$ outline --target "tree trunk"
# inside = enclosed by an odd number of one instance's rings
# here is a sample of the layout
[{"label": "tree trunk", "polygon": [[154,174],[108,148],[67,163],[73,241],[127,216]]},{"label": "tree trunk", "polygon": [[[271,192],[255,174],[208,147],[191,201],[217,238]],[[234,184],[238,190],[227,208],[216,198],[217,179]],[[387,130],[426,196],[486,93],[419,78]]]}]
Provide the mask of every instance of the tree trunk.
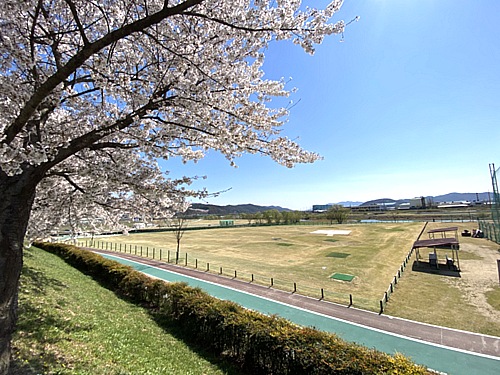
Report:
[{"label": "tree trunk", "polygon": [[12,177],[8,177],[0,171],[0,299],[0,375],[7,375],[9,368],[11,349],[11,339],[16,323],[19,279],[23,262],[23,242],[35,194],[36,182],[27,173]]}]

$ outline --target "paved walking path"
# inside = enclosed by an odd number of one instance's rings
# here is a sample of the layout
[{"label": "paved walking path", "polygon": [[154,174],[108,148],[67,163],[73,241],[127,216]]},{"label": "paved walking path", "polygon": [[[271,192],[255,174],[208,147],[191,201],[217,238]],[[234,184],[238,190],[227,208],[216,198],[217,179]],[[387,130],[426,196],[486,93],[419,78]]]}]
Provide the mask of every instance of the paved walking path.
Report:
[{"label": "paved walking path", "polygon": [[[391,353],[398,351],[431,368],[455,374],[500,374],[500,338],[496,337],[431,325],[375,313],[316,299],[202,271],[127,254],[94,249],[88,249],[114,258],[152,276],[172,281],[177,281],[180,275],[190,278],[189,284],[199,286],[219,298],[232,300],[244,306],[267,313],[280,315],[297,323],[336,333],[347,340],[353,341]],[[210,286],[222,286],[223,290],[210,290]],[[167,275],[168,272],[179,276],[173,278]],[[322,317],[329,319],[323,322]],[[197,279],[200,283],[192,282]]]}]

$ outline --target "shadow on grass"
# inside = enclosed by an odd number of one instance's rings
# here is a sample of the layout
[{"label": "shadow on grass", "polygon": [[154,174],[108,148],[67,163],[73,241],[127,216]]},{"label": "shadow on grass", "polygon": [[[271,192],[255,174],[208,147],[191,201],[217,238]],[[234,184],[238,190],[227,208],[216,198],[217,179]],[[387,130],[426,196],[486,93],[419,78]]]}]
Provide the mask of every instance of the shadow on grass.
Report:
[{"label": "shadow on grass", "polygon": [[47,277],[43,272],[35,268],[24,265],[22,272],[22,277],[24,277],[27,282],[25,283],[24,288],[29,287],[31,293],[38,294],[45,294],[46,287],[50,287],[57,290],[61,291],[68,286],[56,279]]},{"label": "shadow on grass", "polygon": [[251,375],[251,373],[246,371],[229,359],[222,357],[216,357],[205,349],[196,343],[179,325],[153,310],[150,310],[150,314],[153,319],[158,325],[160,327],[177,339],[182,341],[188,345],[190,349],[198,355],[217,367],[227,375]]},{"label": "shadow on grass", "polygon": [[[91,328],[80,323],[75,323],[58,314],[52,313],[43,307],[47,304],[34,302],[29,298],[23,298],[21,294],[30,294],[42,299],[51,288],[61,294],[68,287],[58,279],[47,277],[43,272],[25,264],[22,271],[21,281],[22,293],[20,293],[20,303],[18,309],[19,318],[16,327],[16,334],[19,342],[24,341],[29,341],[31,347],[17,347],[14,340],[12,350],[13,357],[10,363],[9,375],[21,375],[44,374],[48,364],[64,362],[63,356],[57,356],[53,353],[44,351],[44,347],[65,340],[64,334],[81,331],[85,331]],[[64,308],[65,304],[61,300],[57,302],[57,308]],[[30,353],[28,358],[22,358],[22,351]],[[58,331],[63,334],[53,334]]]},{"label": "shadow on grass", "polygon": [[438,275],[454,277],[461,277],[460,271],[455,268],[449,268],[445,265],[440,264],[438,269],[426,261],[414,261],[412,267],[412,271]]}]

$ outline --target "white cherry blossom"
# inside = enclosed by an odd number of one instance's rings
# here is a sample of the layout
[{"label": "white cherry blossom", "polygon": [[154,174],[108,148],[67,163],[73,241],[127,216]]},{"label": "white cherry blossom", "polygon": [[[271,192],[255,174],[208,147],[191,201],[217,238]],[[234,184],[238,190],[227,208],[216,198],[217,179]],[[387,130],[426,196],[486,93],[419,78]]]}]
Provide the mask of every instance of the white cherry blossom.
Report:
[{"label": "white cherry blossom", "polygon": [[186,209],[186,198],[207,195],[206,191],[190,191],[189,186],[194,177],[171,179],[158,168],[156,160],[178,157],[185,161],[200,160],[209,149],[220,151],[233,166],[237,157],[245,153],[264,154],[286,167],[316,161],[320,156],[303,149],[295,142],[280,135],[289,113],[287,109],[273,107],[272,98],[289,96],[285,81],[264,80],[263,65],[268,44],[281,40],[291,40],[309,53],[329,34],[343,34],[344,21],[330,21],[343,2],[335,0],[324,9],[304,7],[299,0],[111,0],[104,2],[89,0],[1,0],[0,6],[0,230],[0,375],[7,372],[9,341],[15,319],[16,292],[22,261],[22,244],[26,234],[35,237],[65,226],[76,232],[84,226],[119,225],[119,218],[126,213],[143,217],[165,217]]}]

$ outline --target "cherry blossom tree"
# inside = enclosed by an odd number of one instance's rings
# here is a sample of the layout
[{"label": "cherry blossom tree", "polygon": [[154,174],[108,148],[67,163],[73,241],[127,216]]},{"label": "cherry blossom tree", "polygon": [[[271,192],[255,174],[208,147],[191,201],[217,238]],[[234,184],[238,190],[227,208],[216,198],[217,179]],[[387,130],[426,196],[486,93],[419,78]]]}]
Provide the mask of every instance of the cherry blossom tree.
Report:
[{"label": "cherry blossom tree", "polygon": [[186,209],[186,198],[207,193],[188,190],[192,178],[172,179],[160,170],[156,160],[178,157],[187,162],[200,159],[209,148],[222,153],[231,164],[243,153],[261,153],[290,168],[296,163],[313,162],[319,157],[279,134],[288,114],[286,108],[274,108],[270,103],[273,97],[286,97],[289,93],[284,82],[263,79],[264,52],[269,43],[279,40],[291,40],[310,54],[326,35],[343,33],[343,21],[331,22],[332,15],[340,9],[341,1],[336,0],[321,10],[304,7],[299,0],[3,0],[0,6],[0,374],[6,374],[9,366],[10,342],[16,319],[17,293],[25,238],[43,235],[58,226],[66,225],[76,231],[83,221],[118,223],[118,218],[125,213],[155,216],[167,216]]}]

